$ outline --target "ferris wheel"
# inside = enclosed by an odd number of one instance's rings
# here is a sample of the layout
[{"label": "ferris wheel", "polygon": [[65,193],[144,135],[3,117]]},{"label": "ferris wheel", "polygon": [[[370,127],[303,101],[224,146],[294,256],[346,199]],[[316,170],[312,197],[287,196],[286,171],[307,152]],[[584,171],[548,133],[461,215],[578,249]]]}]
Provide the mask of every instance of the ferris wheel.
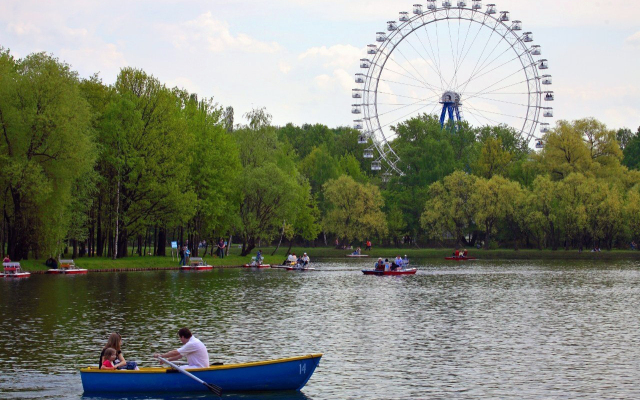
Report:
[{"label": "ferris wheel", "polygon": [[539,57],[542,53],[541,46],[533,44],[533,32],[523,31],[523,23],[519,20],[512,20],[509,11],[499,11],[495,4],[482,5],[482,0],[465,1],[427,0],[426,8],[419,4],[413,5],[413,12],[400,12],[398,21],[387,21],[386,32],[376,32],[376,44],[367,45],[366,58],[360,59],[361,72],[355,74],[355,82],[360,85],[352,91],[353,104],[351,110],[356,117],[353,128],[360,130],[359,143],[372,145],[364,150],[364,157],[372,159],[371,170],[378,171],[384,169],[383,180],[393,173],[402,175],[398,156],[391,146],[396,135],[394,127],[405,120],[425,113],[439,115],[441,127],[450,121],[456,122],[464,120],[475,126],[503,124],[513,128],[528,144],[535,139],[537,148],[542,147],[541,135],[549,130],[548,118],[553,117],[553,108],[548,105],[554,100],[554,93],[548,88],[552,83],[552,76],[544,73],[549,67],[548,60]]}]

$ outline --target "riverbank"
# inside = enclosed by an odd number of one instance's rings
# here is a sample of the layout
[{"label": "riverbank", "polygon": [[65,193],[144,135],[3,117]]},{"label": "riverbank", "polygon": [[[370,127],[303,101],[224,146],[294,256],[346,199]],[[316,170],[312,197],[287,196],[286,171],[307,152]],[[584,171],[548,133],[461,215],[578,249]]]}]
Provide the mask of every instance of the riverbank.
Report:
[{"label": "riverbank", "polygon": [[[595,252],[587,251],[579,252],[575,250],[542,250],[522,249],[517,251],[504,249],[488,250],[469,249],[469,257],[475,257],[481,260],[506,260],[510,259],[527,260],[640,260],[640,251],[618,250]],[[105,257],[79,257],[74,260],[78,267],[97,272],[138,271],[145,270],[179,270],[178,260],[174,257],[168,256],[161,257],[132,255],[124,258],[115,260]],[[372,259],[380,257],[385,258],[391,258],[398,255],[410,258],[429,259],[441,259],[452,254],[452,249],[384,248],[374,248],[369,251],[362,251]],[[228,257],[221,258],[209,255],[203,256],[206,263],[217,268],[230,268],[239,267],[251,262],[251,257],[255,256],[256,250],[249,256],[241,257],[239,248],[232,248]],[[299,256],[307,252],[313,261],[325,258],[345,258],[354,250],[347,250],[324,247],[307,248],[295,247],[290,250]],[[275,255],[270,255],[275,248],[263,247],[262,251],[265,258],[265,263],[280,265],[285,260],[287,247],[278,249]],[[43,260],[22,260],[21,264],[24,270],[31,272],[44,272],[48,269],[45,265]]]}]

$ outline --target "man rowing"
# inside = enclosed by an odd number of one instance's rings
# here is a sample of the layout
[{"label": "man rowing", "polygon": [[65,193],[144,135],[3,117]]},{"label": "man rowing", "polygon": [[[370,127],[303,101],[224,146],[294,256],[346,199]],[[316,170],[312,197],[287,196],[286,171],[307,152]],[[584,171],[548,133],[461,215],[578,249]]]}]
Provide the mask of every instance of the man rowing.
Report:
[{"label": "man rowing", "polygon": [[183,346],[175,350],[172,350],[163,354],[154,354],[155,359],[161,357],[166,359],[169,361],[176,361],[186,356],[188,365],[180,367],[184,369],[201,368],[208,368],[210,365],[208,352],[205,345],[200,340],[193,336],[188,328],[184,327],[178,331],[179,339],[182,342]]}]

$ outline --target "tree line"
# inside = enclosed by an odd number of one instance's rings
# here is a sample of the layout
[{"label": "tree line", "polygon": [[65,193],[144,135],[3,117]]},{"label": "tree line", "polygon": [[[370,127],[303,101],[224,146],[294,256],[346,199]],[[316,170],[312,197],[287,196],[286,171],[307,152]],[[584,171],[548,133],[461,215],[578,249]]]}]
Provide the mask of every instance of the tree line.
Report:
[{"label": "tree line", "polygon": [[233,109],[179,88],[170,88],[140,69],[122,68],[114,84],[106,84],[96,75],[82,79],[69,65],[46,53],[36,53],[19,60],[0,47],[0,178],[2,217],[0,236],[1,249],[13,259],[56,257],[66,251],[75,256],[165,255],[168,241],[187,243],[195,256],[203,239],[212,244],[221,238],[240,244],[245,255],[261,244],[291,244],[296,241],[349,244],[369,239],[396,245],[407,240],[417,245],[473,245],[551,248],[592,246],[600,243],[610,248],[634,239],[640,228],[640,174],[640,133],[624,129],[613,131],[594,119],[561,122],[545,136],[545,149],[535,152],[511,129],[504,126],[472,127],[466,124],[441,128],[436,116],[422,115],[396,125],[393,146],[401,161],[402,176],[387,176],[371,171],[371,160],[363,157],[357,131],[348,127],[329,128],[319,124],[274,126],[266,109],[255,109],[235,121]]}]

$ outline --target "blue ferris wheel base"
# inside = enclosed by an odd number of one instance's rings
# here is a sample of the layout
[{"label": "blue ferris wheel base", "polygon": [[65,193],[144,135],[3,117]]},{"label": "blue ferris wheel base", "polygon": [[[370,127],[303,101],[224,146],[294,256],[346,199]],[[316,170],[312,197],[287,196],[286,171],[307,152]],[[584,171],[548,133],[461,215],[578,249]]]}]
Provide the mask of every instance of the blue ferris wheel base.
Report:
[{"label": "blue ferris wheel base", "polygon": [[445,119],[448,112],[450,122],[451,121],[454,122],[456,121],[461,122],[461,117],[459,108],[458,103],[454,102],[442,102],[443,106],[441,114],[440,119],[441,128],[443,128],[445,123]]}]

